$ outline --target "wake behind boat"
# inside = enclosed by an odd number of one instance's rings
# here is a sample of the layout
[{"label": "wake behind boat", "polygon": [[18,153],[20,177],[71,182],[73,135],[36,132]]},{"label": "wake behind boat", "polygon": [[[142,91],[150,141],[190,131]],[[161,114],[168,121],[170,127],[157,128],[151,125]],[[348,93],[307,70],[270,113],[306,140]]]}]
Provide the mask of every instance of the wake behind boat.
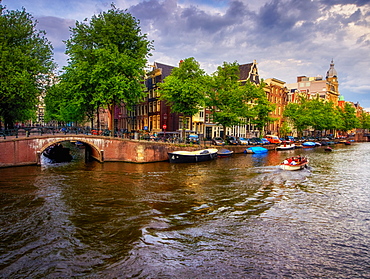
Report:
[{"label": "wake behind boat", "polygon": [[172,163],[187,163],[200,162],[207,161],[215,159],[218,155],[217,154],[218,150],[216,149],[202,149],[204,150],[188,151],[180,151],[168,152],[169,160]]},{"label": "wake behind boat", "polygon": [[295,157],[291,157],[286,159],[280,164],[280,168],[284,170],[294,171],[296,170],[300,170],[306,167],[309,161],[308,158],[299,156]]}]

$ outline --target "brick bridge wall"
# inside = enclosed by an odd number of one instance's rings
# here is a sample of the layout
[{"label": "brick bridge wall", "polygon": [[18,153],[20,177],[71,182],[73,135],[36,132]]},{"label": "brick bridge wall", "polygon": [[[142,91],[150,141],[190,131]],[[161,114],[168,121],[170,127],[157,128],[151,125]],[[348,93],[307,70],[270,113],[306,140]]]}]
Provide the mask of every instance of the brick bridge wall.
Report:
[{"label": "brick bridge wall", "polygon": [[[101,162],[108,161],[118,161],[138,163],[143,163],[161,161],[165,161],[169,159],[167,153],[177,150],[194,150],[199,149],[199,146],[190,147],[182,147],[171,144],[161,143],[146,141],[131,140],[111,137],[101,137],[85,135],[47,135],[43,136],[24,138],[0,140],[0,167],[4,167],[40,164],[40,157],[42,153],[46,148],[55,143],[65,141],[80,141],[90,146],[92,151],[92,156],[97,160]],[[241,147],[233,152],[237,153],[244,151],[245,147]]]}]

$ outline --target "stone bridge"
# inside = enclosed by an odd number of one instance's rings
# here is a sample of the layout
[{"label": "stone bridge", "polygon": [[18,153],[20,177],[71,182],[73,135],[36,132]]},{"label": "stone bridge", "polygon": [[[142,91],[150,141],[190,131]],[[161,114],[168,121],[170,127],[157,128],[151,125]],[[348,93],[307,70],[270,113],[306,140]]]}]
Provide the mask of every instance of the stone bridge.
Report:
[{"label": "stone bridge", "polygon": [[43,151],[50,146],[55,143],[66,141],[78,141],[83,143],[87,148],[87,152],[89,152],[89,156],[100,162],[113,161],[118,161],[138,163],[154,162],[159,161],[164,161],[168,160],[167,152],[182,149],[194,150],[194,147],[179,147],[172,144],[160,143],[148,141],[131,140],[113,137],[108,137],[88,135],[62,135],[49,135],[7,139],[0,140],[0,167],[5,167],[27,165],[37,165],[41,164],[40,158]]}]

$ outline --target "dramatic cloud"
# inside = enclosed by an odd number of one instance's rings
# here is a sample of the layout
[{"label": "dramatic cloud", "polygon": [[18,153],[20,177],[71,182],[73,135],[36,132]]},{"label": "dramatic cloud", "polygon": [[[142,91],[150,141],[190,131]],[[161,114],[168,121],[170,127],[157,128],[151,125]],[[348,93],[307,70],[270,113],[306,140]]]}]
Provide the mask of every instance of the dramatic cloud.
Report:
[{"label": "dramatic cloud", "polygon": [[[230,62],[248,63],[257,60],[261,77],[266,78],[274,77],[289,83],[295,82],[297,76],[304,75],[310,76],[325,75],[333,58],[338,73],[341,93],[347,101],[359,102],[362,106],[370,108],[370,82],[369,78],[370,60],[370,5],[368,0],[266,0],[244,1],[210,0],[116,0],[115,6],[123,10],[127,10],[140,20],[142,31],[147,34],[149,39],[154,41],[155,50],[150,62],[156,61],[176,66],[179,60],[193,56],[209,74],[225,61]],[[69,38],[69,27],[74,25],[76,20],[81,21],[110,8],[110,1],[88,0],[75,1],[69,0],[55,0],[51,2],[46,0],[2,0],[8,9],[20,9],[23,5],[39,22],[38,28],[45,30],[55,49],[55,58],[60,66],[66,65],[63,41]]]}]

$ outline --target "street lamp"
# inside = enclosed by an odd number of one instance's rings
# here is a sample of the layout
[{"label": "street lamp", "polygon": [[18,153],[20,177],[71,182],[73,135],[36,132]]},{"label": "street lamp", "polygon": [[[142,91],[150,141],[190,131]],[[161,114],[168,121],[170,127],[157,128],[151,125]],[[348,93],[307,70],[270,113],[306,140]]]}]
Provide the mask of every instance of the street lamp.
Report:
[{"label": "street lamp", "polygon": [[163,127],[164,133],[164,137],[166,132],[167,127],[166,122],[167,124],[167,113],[164,113],[163,115],[164,123],[162,129]]}]

